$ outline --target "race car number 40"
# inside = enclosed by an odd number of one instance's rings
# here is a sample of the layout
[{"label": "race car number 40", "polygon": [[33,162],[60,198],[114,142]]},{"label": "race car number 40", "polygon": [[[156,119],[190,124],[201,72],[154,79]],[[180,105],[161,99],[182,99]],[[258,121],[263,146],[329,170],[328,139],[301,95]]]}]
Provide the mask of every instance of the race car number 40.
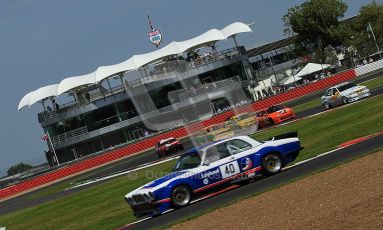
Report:
[{"label": "race car number 40", "polygon": [[220,171],[223,179],[237,174],[241,172],[240,171],[239,166],[237,161],[234,161],[227,164],[220,166]]}]

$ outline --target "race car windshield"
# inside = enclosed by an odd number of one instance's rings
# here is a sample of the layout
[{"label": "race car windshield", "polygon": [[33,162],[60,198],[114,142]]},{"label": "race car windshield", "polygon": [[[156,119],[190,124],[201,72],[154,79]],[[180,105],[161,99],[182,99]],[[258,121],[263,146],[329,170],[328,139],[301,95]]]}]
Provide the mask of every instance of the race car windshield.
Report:
[{"label": "race car windshield", "polygon": [[244,114],[238,115],[238,119],[240,120],[245,119],[253,116],[251,115],[253,114],[248,113]]},{"label": "race car windshield", "polygon": [[345,85],[339,87],[338,90],[341,92],[346,90],[357,86],[357,85],[353,83],[349,83]]},{"label": "race car windshield", "polygon": [[199,166],[201,162],[201,159],[198,153],[197,152],[193,152],[193,153],[181,156],[173,169],[175,171],[179,171],[189,169],[191,169]]},{"label": "race car windshield", "polygon": [[269,107],[267,111],[268,113],[272,113],[283,109],[284,107],[280,105],[276,105],[278,106],[273,106]]}]

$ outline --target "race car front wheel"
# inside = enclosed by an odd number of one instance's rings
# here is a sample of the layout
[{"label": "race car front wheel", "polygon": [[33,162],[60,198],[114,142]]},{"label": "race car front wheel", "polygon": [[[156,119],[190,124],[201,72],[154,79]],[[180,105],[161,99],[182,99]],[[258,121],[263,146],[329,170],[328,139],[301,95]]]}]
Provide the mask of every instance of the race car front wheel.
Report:
[{"label": "race car front wheel", "polygon": [[348,101],[347,97],[342,97],[342,100],[343,104],[347,104],[348,102]]},{"label": "race car front wheel", "polygon": [[324,105],[326,110],[331,109],[331,105],[327,102],[325,102]]},{"label": "race car front wheel", "polygon": [[190,203],[192,196],[190,190],[187,186],[181,185],[173,189],[171,196],[171,199],[174,207],[176,208],[180,208],[186,206]]},{"label": "race car front wheel", "polygon": [[262,169],[265,175],[272,175],[276,174],[280,172],[282,168],[282,161],[279,154],[275,153],[269,153],[263,158],[262,163]]}]

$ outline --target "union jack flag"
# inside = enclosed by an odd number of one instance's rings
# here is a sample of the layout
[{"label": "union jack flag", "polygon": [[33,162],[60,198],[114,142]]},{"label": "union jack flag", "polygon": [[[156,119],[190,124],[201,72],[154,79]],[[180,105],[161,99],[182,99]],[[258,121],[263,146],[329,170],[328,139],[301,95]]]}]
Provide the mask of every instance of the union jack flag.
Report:
[{"label": "union jack flag", "polygon": [[43,135],[42,138],[43,141],[47,141],[49,137],[47,132],[46,134]]}]

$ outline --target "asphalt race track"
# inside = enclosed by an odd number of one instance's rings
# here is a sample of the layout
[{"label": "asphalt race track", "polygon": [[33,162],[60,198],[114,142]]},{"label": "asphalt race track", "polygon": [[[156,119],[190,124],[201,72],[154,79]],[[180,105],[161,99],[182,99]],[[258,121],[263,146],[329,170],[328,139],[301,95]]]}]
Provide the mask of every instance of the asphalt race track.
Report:
[{"label": "asphalt race track", "polygon": [[319,171],[337,164],[351,160],[356,157],[361,156],[369,152],[377,149],[383,147],[383,134],[348,147],[317,158],[286,170],[276,175],[258,180],[251,183],[226,192],[216,196],[211,197],[205,200],[191,204],[191,205],[181,209],[167,213],[163,215],[140,222],[129,226],[123,229],[148,229],[156,227],[156,228],[187,217],[193,214],[201,212],[217,206],[222,205],[237,199],[257,193],[268,190],[274,187],[309,174]]},{"label": "asphalt race track", "polygon": [[[16,197],[2,202],[0,202],[0,215],[2,215],[19,210],[57,199],[58,198],[74,193],[80,190],[94,186],[99,183],[103,183],[103,181],[98,183],[92,184],[67,191],[63,191],[40,198],[34,200],[28,199],[24,199],[28,196],[34,193],[40,191],[38,190],[22,195]],[[150,150],[143,153],[133,156],[126,158],[126,159],[101,168],[102,169],[98,169],[93,173],[82,179],[84,180],[93,179],[101,177],[130,169],[136,168],[137,166],[159,160],[154,150]],[[305,117],[319,113],[324,111],[323,106],[317,106],[317,107],[304,111],[297,113],[296,119]],[[186,150],[193,147],[191,140],[186,137],[182,142]],[[371,91],[371,96],[383,94],[383,86]],[[299,101],[299,104],[304,103],[313,99],[311,95],[304,99]],[[287,103],[285,104],[289,106],[294,106],[295,102]],[[314,98],[318,99],[318,105],[319,103],[319,97],[317,96]],[[182,209],[177,212],[184,212]],[[200,204],[194,204],[193,206],[198,205]],[[367,148],[364,152],[369,150]],[[256,183],[262,183],[261,181]],[[235,189],[236,192],[239,189]]]}]

